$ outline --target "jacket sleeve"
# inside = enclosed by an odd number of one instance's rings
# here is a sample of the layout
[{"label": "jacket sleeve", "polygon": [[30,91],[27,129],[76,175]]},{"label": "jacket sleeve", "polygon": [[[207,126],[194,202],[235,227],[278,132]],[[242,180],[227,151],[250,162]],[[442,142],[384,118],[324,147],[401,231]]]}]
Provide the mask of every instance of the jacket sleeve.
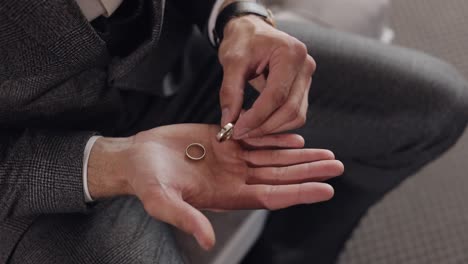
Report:
[{"label": "jacket sleeve", "polygon": [[25,129],[21,131],[8,132],[2,131],[0,149],[0,221],[10,217],[17,217],[32,216],[42,214],[76,212],[84,212],[87,208],[84,199],[82,173],[83,151],[88,139],[95,133],[91,132],[81,132]]},{"label": "jacket sleeve", "polygon": [[120,94],[108,84],[108,78],[105,46],[93,31],[72,0],[46,1],[38,5],[35,1],[25,0],[0,1],[0,73],[0,221],[12,217],[34,216],[40,214],[74,212],[84,212],[87,207],[84,201],[82,174],[83,155],[85,146],[89,138],[114,122],[118,117]]},{"label": "jacket sleeve", "polygon": [[[83,212],[87,209],[84,198],[82,172],[84,149],[90,137],[99,133],[106,133],[105,127],[113,123],[113,117],[117,116],[113,102],[118,101],[118,94],[108,87],[104,79],[100,79],[98,74],[92,74],[85,72],[54,85],[37,77],[22,77],[0,80],[0,157],[0,221],[12,217],[23,217],[54,213]],[[32,78],[32,82],[24,82],[27,78]]]}]

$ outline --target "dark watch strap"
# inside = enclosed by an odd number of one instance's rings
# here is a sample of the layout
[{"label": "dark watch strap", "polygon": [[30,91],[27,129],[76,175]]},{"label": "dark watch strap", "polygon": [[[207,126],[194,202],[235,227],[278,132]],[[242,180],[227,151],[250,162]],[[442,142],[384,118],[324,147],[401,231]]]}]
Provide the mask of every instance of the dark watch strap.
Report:
[{"label": "dark watch strap", "polygon": [[245,15],[253,14],[263,18],[266,22],[274,26],[271,12],[266,8],[262,5],[254,2],[248,1],[236,1],[226,6],[219,14],[217,18],[216,23],[213,34],[214,36],[215,46],[218,48],[222,40],[224,32],[224,28],[229,21],[233,18]]}]

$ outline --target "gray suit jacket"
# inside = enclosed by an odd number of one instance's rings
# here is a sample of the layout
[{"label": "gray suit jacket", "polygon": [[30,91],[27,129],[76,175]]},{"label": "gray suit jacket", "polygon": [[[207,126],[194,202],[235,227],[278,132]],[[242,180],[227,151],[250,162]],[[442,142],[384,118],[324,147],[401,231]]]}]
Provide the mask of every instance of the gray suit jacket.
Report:
[{"label": "gray suit jacket", "polygon": [[[114,135],[125,106],[121,90],[130,89],[156,94],[155,85],[161,82],[177,55],[177,48],[183,44],[183,37],[193,24],[204,26],[214,1],[172,1],[171,6],[167,7],[164,0],[141,0],[151,7],[151,18],[147,30],[147,39],[126,57],[112,57],[103,40],[86,20],[74,0],[37,1],[33,0],[2,0],[0,6],[0,263],[5,263],[24,232],[38,216],[45,214],[68,213],[84,213],[89,209],[83,198],[82,163],[84,146],[92,135],[99,133]],[[152,75],[144,74],[150,66],[154,70]],[[174,15],[163,17],[169,8]]]}]

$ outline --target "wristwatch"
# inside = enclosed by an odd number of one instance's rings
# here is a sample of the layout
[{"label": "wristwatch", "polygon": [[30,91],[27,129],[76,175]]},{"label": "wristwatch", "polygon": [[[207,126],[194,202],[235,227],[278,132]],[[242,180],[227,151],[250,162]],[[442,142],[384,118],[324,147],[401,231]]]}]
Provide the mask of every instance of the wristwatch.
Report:
[{"label": "wristwatch", "polygon": [[272,12],[268,9],[262,5],[254,2],[248,1],[236,1],[226,6],[219,14],[217,18],[215,27],[213,31],[215,46],[218,48],[222,40],[224,32],[224,28],[229,21],[234,18],[243,16],[248,15],[255,15],[260,17],[264,19],[266,23],[270,24],[271,26],[276,27],[276,25],[274,21]]}]

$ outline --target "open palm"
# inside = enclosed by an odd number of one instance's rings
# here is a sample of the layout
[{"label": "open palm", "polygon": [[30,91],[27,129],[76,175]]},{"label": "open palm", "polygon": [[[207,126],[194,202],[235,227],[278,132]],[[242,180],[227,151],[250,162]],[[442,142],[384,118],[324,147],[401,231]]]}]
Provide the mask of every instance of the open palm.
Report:
[{"label": "open palm", "polygon": [[[332,187],[320,181],[339,175],[343,172],[343,165],[334,159],[334,154],[327,150],[302,149],[304,142],[301,136],[290,134],[265,136],[261,138],[236,141],[217,142],[215,135],[219,130],[218,126],[195,124],[182,124],[160,127],[140,133],[135,136],[135,147],[130,158],[133,165],[126,174],[131,175],[130,184],[134,194],[139,197],[148,213],[156,218],[169,223],[195,236],[202,247],[209,248],[214,244],[214,232],[208,220],[198,209],[224,210],[265,208],[273,210],[298,204],[313,203],[330,199],[333,195]],[[188,145],[195,142],[204,145],[206,149],[206,157],[198,161],[188,159],[185,155],[185,150]]]}]

